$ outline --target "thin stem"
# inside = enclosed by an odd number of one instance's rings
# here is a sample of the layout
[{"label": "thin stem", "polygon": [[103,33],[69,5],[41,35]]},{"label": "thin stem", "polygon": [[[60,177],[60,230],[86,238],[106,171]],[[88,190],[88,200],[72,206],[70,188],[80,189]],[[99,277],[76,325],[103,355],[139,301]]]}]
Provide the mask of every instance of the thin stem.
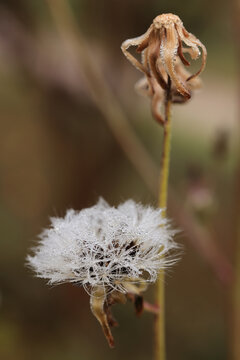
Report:
[{"label": "thin stem", "polygon": [[[235,211],[236,217],[234,223],[236,230],[235,234],[236,238],[235,248],[234,281],[232,295],[232,307],[231,322],[232,328],[230,332],[231,356],[232,360],[240,360],[240,156],[240,149],[238,146],[238,164],[236,174],[236,185],[235,196]],[[233,22],[235,37],[235,43],[237,59],[240,60],[240,46],[239,42],[240,28],[240,4],[239,0],[234,0],[232,9],[233,13]],[[238,98],[240,95],[240,73],[238,70]],[[238,108],[238,118],[240,114],[240,108]],[[239,130],[239,122],[238,124],[238,132]]]},{"label": "thin stem", "polygon": [[[164,209],[163,212],[163,217],[167,216],[166,215],[168,188],[169,169],[170,161],[171,135],[171,80],[168,76],[168,88],[166,92],[165,111],[164,135],[163,144],[160,173],[159,200],[159,207]],[[164,271],[162,270],[158,278],[156,286],[156,302],[160,309],[160,314],[156,317],[155,326],[155,360],[166,360],[165,339],[165,299],[164,276]]]},{"label": "thin stem", "polygon": [[239,338],[240,334],[240,225],[238,225],[238,232],[236,248],[236,255],[235,274],[235,278],[233,294],[233,337],[232,356],[233,360],[239,360],[240,358],[240,342]]},{"label": "thin stem", "polygon": [[159,199],[159,207],[164,209],[164,213],[163,216],[167,215],[166,214],[167,201],[168,189],[169,167],[170,163],[170,158],[171,136],[171,94],[170,90],[171,86],[171,80],[169,80],[168,85],[168,89],[166,93],[165,110],[164,136],[163,143],[163,149],[162,154],[160,172]]}]

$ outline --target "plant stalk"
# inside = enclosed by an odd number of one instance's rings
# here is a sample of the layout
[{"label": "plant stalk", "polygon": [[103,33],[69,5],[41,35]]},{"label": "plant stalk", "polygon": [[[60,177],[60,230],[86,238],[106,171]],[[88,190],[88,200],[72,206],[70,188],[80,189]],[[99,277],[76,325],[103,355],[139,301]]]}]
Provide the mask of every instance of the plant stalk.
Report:
[{"label": "plant stalk", "polygon": [[[168,186],[169,172],[170,160],[171,138],[171,80],[168,76],[168,87],[166,91],[165,100],[165,117],[164,130],[163,145],[161,161],[160,174],[159,197],[158,203],[159,207],[163,209],[162,217],[166,216],[167,201],[168,193]],[[160,309],[160,313],[156,316],[155,325],[155,360],[166,360],[165,337],[165,299],[164,276],[164,270],[162,270],[158,278],[156,285],[156,302]]]},{"label": "plant stalk", "polygon": [[[234,223],[236,230],[235,234],[236,239],[234,251],[234,279],[232,295],[232,305],[231,324],[232,328],[230,331],[231,359],[234,360],[240,360],[240,157],[240,149],[238,145],[238,164],[236,173],[236,177],[235,204],[235,208],[236,218]],[[234,31],[235,37],[235,43],[237,59],[238,61],[240,58],[240,46],[239,42],[240,30],[240,0],[234,0],[232,10]],[[238,69],[238,98],[240,95],[240,73]],[[240,108],[238,108],[238,118],[240,114]],[[238,124],[238,132],[239,130],[239,122]]]},{"label": "plant stalk", "polygon": [[88,47],[88,42],[80,32],[68,0],[44,0],[48,6],[57,29],[62,39],[72,50],[80,64],[83,70],[82,76],[86,86],[93,101],[102,114],[104,119],[107,123],[114,136],[127,157],[134,166],[139,174],[156,197],[157,177],[157,167],[141,142],[134,132],[111,88],[107,84],[102,71],[98,66],[93,51]]},{"label": "plant stalk", "polygon": [[239,360],[240,358],[240,342],[239,338],[240,334],[240,225],[238,225],[237,243],[236,246],[235,268],[235,278],[233,294],[233,338],[232,359],[235,360]]}]

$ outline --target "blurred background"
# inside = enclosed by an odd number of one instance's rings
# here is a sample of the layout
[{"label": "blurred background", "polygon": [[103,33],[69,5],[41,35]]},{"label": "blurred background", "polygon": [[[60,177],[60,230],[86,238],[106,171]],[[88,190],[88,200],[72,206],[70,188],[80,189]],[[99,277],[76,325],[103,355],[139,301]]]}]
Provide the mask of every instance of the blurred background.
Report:
[{"label": "blurred background", "polygon": [[[129,198],[156,206],[157,177],[161,153],[162,129],[152,118],[148,99],[140,97],[134,90],[134,84],[142,76],[127,61],[119,48],[124,39],[140,35],[146,31],[155,16],[164,12],[173,12],[181,17],[187,30],[193,33],[208,47],[208,65],[202,77],[204,86],[187,104],[174,106],[173,137],[170,183],[169,215],[176,226],[183,230],[176,240],[183,245],[183,258],[166,276],[167,336],[168,360],[228,359],[231,345],[232,311],[231,299],[239,196],[237,192],[238,134],[238,18],[234,3],[218,0],[181,0],[132,0],[128,1],[66,0],[0,0],[0,281],[0,360],[89,360],[152,359],[152,314],[144,313],[140,319],[135,317],[132,304],[114,307],[113,311],[121,326],[113,331],[117,348],[109,350],[99,325],[90,312],[89,297],[82,288],[71,286],[48,287],[43,280],[34,278],[32,272],[25,267],[25,258],[41,230],[48,225],[50,216],[63,216],[68,208],[80,209],[93,205],[101,195],[113,206]],[[147,301],[153,301],[153,286],[146,293]]]}]

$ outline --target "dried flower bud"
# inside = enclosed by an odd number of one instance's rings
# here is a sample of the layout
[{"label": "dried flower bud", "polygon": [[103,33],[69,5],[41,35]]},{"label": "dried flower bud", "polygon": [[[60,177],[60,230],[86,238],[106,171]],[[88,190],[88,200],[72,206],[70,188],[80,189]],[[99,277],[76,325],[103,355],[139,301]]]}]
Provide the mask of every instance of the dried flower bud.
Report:
[{"label": "dried flower bud", "polygon": [[[160,109],[163,102],[164,104],[165,92],[154,77],[148,78],[144,76],[136,83],[135,88],[138,94],[149,97],[152,101],[152,112],[153,116],[158,122],[162,123],[164,122],[162,118]],[[186,81],[190,76],[190,74],[182,64],[179,59],[176,59],[175,70],[182,82],[186,82]],[[178,91],[172,83],[171,94],[171,100],[173,104],[181,104],[185,103],[188,99],[178,92]],[[188,89],[191,95],[193,91],[200,89],[202,85],[202,80],[198,77],[191,79],[188,83]],[[162,73],[167,82],[167,75],[162,65]]]},{"label": "dried flower bud", "polygon": [[[121,46],[123,52],[129,61],[139,70],[145,74],[148,85],[148,96],[152,98],[152,105],[153,115],[161,122],[163,122],[161,116],[158,111],[157,107],[164,96],[164,91],[168,90],[168,78],[171,78],[172,88],[172,98],[173,102],[183,102],[191,97],[191,90],[198,86],[199,82],[196,78],[203,70],[205,66],[207,53],[205,46],[192,34],[185,29],[182,22],[178,16],[169,13],[160,15],[155,18],[146,33],[139,37],[127,40]],[[202,50],[202,64],[200,68],[195,74],[191,75],[182,67],[191,65],[186,58],[185,53],[189,54],[191,58],[195,60],[200,56],[200,47]],[[127,49],[132,46],[137,46],[137,52],[142,54],[142,59],[140,63]],[[183,48],[183,42],[187,47]]]},{"label": "dried flower bud", "polygon": [[91,297],[91,310],[101,324],[110,346],[114,344],[110,328],[116,324],[110,312],[110,306],[117,302],[125,302],[127,298],[133,301],[138,315],[142,310],[144,306],[140,293],[146,289],[147,283],[155,281],[159,272],[173,263],[174,259],[169,253],[178,246],[172,239],[176,232],[169,227],[168,221],[161,216],[161,209],[156,210],[150,207],[145,207],[130,200],[113,209],[104,200],[100,200],[95,206],[78,212],[70,209],[64,218],[51,218],[51,228],[42,231],[39,245],[33,249],[34,255],[27,258],[28,263],[38,276],[49,280],[49,284],[58,284],[67,282],[76,283],[83,286]]}]

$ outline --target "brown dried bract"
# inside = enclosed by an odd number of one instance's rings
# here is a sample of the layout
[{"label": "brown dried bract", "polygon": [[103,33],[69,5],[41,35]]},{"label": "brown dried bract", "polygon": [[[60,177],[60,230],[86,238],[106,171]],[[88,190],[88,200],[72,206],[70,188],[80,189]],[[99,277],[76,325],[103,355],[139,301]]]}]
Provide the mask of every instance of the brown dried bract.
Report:
[{"label": "brown dried bract", "polygon": [[[171,93],[172,101],[176,103],[180,103],[184,102],[190,98],[192,90],[200,86],[197,77],[203,70],[205,66],[207,53],[205,46],[192,34],[185,29],[182,22],[179,17],[171,13],[160,15],[155,18],[146,33],[139,37],[127,40],[122,44],[121,48],[124,54],[133,65],[145,75],[145,80],[140,82],[141,93],[145,87],[145,94],[149,96],[152,100],[152,109],[153,115],[159,122],[164,123],[159,110],[159,105],[164,98],[164,93],[168,88],[168,80],[170,77],[171,83]],[[200,69],[192,75],[183,67],[191,65],[185,56],[187,52],[194,61],[201,55],[200,48],[202,51],[202,63]],[[132,55],[128,50],[132,46],[137,46],[137,52],[142,54],[141,62]],[[187,47],[182,46],[185,44]]]},{"label": "brown dried bract", "polygon": [[136,315],[139,316],[145,310],[154,314],[158,314],[159,310],[158,306],[150,304],[144,301],[141,293],[148,287],[146,282],[137,285],[134,283],[124,282],[124,286],[127,291],[125,294],[115,290],[107,294],[105,287],[97,287],[92,290],[90,303],[92,312],[102,326],[103,332],[107,340],[110,347],[113,348],[114,346],[114,339],[110,328],[118,325],[117,321],[113,317],[111,310],[112,305],[119,303],[125,304],[127,300],[132,301],[135,307]]}]

